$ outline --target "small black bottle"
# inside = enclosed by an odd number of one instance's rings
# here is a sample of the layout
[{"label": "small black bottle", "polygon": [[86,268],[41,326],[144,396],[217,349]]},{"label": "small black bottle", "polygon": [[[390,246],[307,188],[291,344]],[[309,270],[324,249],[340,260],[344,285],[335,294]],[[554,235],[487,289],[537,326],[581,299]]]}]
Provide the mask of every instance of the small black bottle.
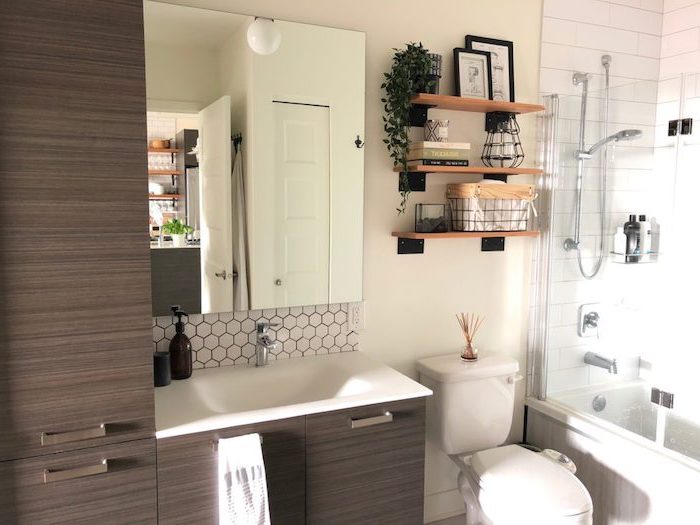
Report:
[{"label": "small black bottle", "polygon": [[184,324],[182,317],[187,315],[184,311],[180,310],[178,305],[171,307],[174,316],[178,317],[177,323],[175,323],[176,333],[169,345],[171,372],[171,377],[176,380],[189,378],[192,373],[192,348],[190,340],[184,333]]},{"label": "small black bottle", "polygon": [[624,224],[624,233],[626,237],[626,262],[636,263],[639,262],[641,234],[641,224],[637,220],[636,215],[629,215],[629,221]]}]

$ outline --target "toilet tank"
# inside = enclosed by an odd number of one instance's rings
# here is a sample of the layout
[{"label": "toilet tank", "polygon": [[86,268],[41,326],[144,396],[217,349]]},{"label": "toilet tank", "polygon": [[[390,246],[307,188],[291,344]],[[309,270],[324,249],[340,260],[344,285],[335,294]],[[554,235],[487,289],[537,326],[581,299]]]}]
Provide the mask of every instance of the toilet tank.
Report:
[{"label": "toilet tank", "polygon": [[458,353],[428,358],[417,361],[420,382],[435,393],[427,401],[427,437],[448,454],[462,454],[496,447],[505,441],[511,429],[514,404],[514,385],[519,366],[515,359],[504,356],[486,356],[474,362],[463,361]]}]

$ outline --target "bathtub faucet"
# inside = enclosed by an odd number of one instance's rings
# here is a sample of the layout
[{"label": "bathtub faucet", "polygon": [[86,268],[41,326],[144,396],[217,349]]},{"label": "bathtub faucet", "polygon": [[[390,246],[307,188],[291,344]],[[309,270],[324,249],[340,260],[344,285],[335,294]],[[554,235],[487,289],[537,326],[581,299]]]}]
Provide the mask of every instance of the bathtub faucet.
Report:
[{"label": "bathtub faucet", "polygon": [[584,362],[590,365],[602,368],[607,369],[610,374],[617,374],[618,372],[616,359],[610,359],[590,351],[585,354],[584,358]]}]

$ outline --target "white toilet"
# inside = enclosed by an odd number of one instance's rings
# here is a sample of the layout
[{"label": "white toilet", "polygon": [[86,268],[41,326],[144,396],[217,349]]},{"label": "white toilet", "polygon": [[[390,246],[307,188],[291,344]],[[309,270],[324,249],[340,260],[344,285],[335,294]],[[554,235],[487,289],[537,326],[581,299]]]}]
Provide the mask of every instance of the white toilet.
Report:
[{"label": "white toilet", "polygon": [[574,476],[575,466],[566,456],[552,451],[537,453],[517,445],[500,446],[506,439],[511,428],[514,402],[514,385],[518,368],[517,360],[502,356],[481,357],[477,362],[463,362],[457,354],[421,359],[417,365],[421,383],[433,390],[434,395],[428,399],[428,438],[440,447],[459,466],[458,486],[464,498],[468,525],[592,525],[592,504],[590,496],[583,484]]}]

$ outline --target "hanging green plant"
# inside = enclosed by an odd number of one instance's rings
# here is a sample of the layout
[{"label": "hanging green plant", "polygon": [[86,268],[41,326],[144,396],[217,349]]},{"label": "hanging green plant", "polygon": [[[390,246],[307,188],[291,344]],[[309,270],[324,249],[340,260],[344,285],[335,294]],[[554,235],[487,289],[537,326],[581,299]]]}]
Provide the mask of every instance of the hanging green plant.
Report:
[{"label": "hanging green plant", "polygon": [[436,81],[431,76],[431,70],[432,60],[427,49],[423,47],[421,43],[407,43],[405,49],[394,49],[395,53],[393,58],[391,71],[384,74],[384,81],[380,87],[387,93],[383,99],[385,114],[383,118],[385,131],[387,136],[384,141],[395,165],[401,166],[403,173],[399,185],[401,200],[397,210],[399,214],[405,213],[410,191],[407,174],[407,158],[410,141],[409,136],[411,99],[415,94],[428,91]]}]

